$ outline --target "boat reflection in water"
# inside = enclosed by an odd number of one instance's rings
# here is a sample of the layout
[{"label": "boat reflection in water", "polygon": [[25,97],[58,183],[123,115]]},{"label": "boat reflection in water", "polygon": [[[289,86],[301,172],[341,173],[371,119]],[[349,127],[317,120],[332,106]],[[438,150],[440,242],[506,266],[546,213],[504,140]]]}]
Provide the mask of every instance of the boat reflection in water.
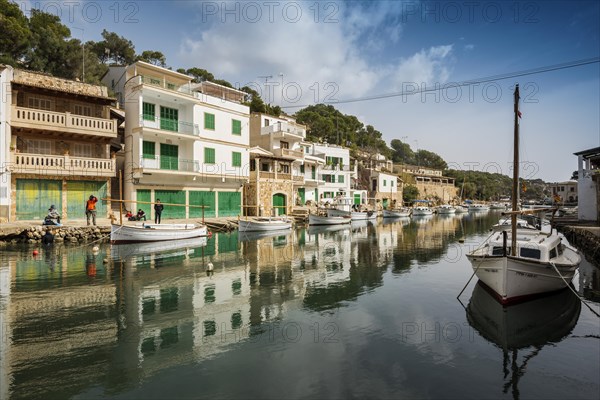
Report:
[{"label": "boat reflection in water", "polygon": [[157,257],[158,256],[164,257],[181,255],[185,253],[207,245],[208,241],[208,237],[200,237],[196,238],[158,242],[123,244],[111,245],[111,258],[114,260],[123,260],[131,258]]},{"label": "boat reflection in water", "polygon": [[238,236],[238,240],[243,242],[254,241],[266,238],[283,236],[286,237],[292,234],[293,231],[290,229],[283,229],[285,230],[263,231],[255,231],[239,232]]},{"label": "boat reflection in water", "polygon": [[[503,391],[507,394],[510,388],[514,399],[519,399],[519,392],[518,385],[526,370],[528,362],[540,352],[545,345],[559,342],[571,333],[579,318],[581,307],[581,303],[571,291],[567,289],[541,298],[510,306],[503,306],[478,282],[475,286],[471,299],[467,307],[467,318],[470,325],[486,339],[502,349],[504,358],[503,363],[503,369],[505,381]],[[529,353],[521,357],[521,365],[519,365],[518,350],[524,350]]]}]

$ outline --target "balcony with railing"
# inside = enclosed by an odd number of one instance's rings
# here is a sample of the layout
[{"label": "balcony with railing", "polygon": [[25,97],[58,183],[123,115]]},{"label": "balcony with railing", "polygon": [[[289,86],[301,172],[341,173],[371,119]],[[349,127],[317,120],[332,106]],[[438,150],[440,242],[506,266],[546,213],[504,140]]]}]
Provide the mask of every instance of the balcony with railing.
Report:
[{"label": "balcony with railing", "polygon": [[303,151],[299,150],[293,150],[285,148],[277,148],[272,150],[275,156],[280,157],[285,157],[289,158],[300,159],[304,158],[304,155]]},{"label": "balcony with railing", "polygon": [[259,171],[258,175],[256,171],[251,171],[249,177],[251,181],[256,181],[258,176],[262,180],[274,180],[291,181],[295,184],[300,184],[304,183],[304,179],[305,179],[303,175],[295,175],[288,173],[279,172],[277,173],[273,172]]},{"label": "balcony with railing", "polygon": [[150,76],[146,75],[141,75],[135,78],[137,84],[142,84],[152,86],[163,89],[184,94],[191,95],[193,94],[191,88],[188,84],[180,85],[159,77]]},{"label": "balcony with railing", "polygon": [[69,112],[57,112],[13,106],[12,113],[12,126],[48,131],[83,134],[87,134],[95,136],[110,137],[117,138],[117,125],[115,120],[91,117],[73,114]]},{"label": "balcony with railing", "polygon": [[191,160],[170,156],[162,156],[158,156],[150,157],[146,156],[142,157],[139,164],[141,169],[146,170],[156,170],[167,173],[171,172],[175,173],[180,172],[189,172],[196,173],[200,172],[200,168],[199,161],[195,160]]},{"label": "balcony with railing", "polygon": [[271,125],[261,128],[261,135],[273,135],[274,138],[295,138],[298,140],[303,140],[306,136],[306,129],[294,124],[283,122],[277,122]]},{"label": "balcony with railing", "polygon": [[13,153],[11,156],[12,165],[10,167],[12,173],[19,174],[30,174],[54,176],[83,176],[114,177],[116,174],[116,161],[114,158],[110,159],[106,159],[86,157],[77,157],[66,155],[31,154],[27,153]]},{"label": "balcony with railing", "polygon": [[172,133],[185,135],[199,137],[199,125],[188,122],[145,115],[141,115],[140,118],[140,127],[155,129],[166,131],[168,133]]}]

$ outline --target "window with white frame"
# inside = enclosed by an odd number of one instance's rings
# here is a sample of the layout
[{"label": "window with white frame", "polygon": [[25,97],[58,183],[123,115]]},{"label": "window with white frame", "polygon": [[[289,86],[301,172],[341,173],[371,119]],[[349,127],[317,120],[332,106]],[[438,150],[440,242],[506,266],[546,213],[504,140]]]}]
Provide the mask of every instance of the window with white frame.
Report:
[{"label": "window with white frame", "polygon": [[72,143],[70,147],[71,147],[71,154],[72,156],[81,157],[93,157],[93,148],[91,143]]},{"label": "window with white frame", "polygon": [[26,142],[26,152],[34,154],[52,154],[52,141],[45,140],[28,139]]},{"label": "window with white frame", "polygon": [[31,108],[43,110],[52,111],[54,109],[52,100],[48,98],[38,97],[36,97],[32,96],[28,98],[28,107]]},{"label": "window with white frame", "polygon": [[73,107],[73,113],[77,115],[92,117],[92,108],[88,105],[78,104],[74,104]]}]

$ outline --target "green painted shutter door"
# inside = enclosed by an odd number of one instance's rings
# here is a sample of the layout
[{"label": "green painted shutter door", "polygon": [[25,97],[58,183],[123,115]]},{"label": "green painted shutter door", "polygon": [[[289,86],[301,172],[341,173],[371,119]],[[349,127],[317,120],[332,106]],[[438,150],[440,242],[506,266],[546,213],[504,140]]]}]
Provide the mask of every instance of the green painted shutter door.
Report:
[{"label": "green painted shutter door", "polygon": [[218,192],[218,217],[229,217],[236,216],[240,215],[241,205],[241,192]]},{"label": "green painted shutter door", "polygon": [[170,170],[178,170],[178,146],[176,145],[162,144],[161,142],[160,147],[161,156],[160,159],[160,168]]},{"label": "green painted shutter door", "polygon": [[359,205],[361,204],[361,195],[359,194],[355,194],[354,197],[354,204]]},{"label": "green painted shutter door", "polygon": [[68,219],[86,219],[85,212],[86,202],[91,194],[98,198],[98,202],[96,204],[96,213],[98,218],[105,218],[107,214],[107,210],[106,201],[100,200],[106,197],[107,190],[106,182],[88,181],[67,181],[67,215]]},{"label": "green painted shutter door", "polygon": [[[186,196],[184,191],[171,191],[155,190],[155,200],[160,199],[162,203],[168,203],[185,205]],[[165,219],[186,218],[186,206],[173,206],[165,205],[162,214],[162,218]]]},{"label": "green painted shutter door", "polygon": [[[137,200],[146,202],[150,202],[151,200],[151,191],[146,189],[141,189],[136,191],[136,194]],[[137,204],[135,209],[133,210],[129,210],[135,215],[140,208],[146,213],[147,219],[150,219],[150,210],[152,209],[152,205],[150,204]]]},{"label": "green painted shutter door", "polygon": [[178,111],[179,110],[160,106],[160,125],[161,129],[178,132]]},{"label": "green painted shutter door", "polygon": [[305,188],[299,188],[298,190],[298,194],[301,200],[301,205],[304,205],[306,201],[305,196]]},{"label": "green painted shutter door", "polygon": [[[203,205],[209,207],[204,209],[204,217],[216,217],[215,200],[215,192],[205,191],[189,191],[189,201],[190,205]],[[189,214],[190,218],[202,218],[202,209],[200,208],[190,207]]]},{"label": "green painted shutter door", "polygon": [[386,198],[385,200],[384,198],[382,202],[383,208],[387,209],[388,205],[388,199]]},{"label": "green painted shutter door", "polygon": [[51,205],[55,205],[58,211],[62,214],[62,181],[55,180],[16,179],[16,186],[17,191],[16,200],[16,220],[30,220],[43,219],[47,214],[47,212]]},{"label": "green painted shutter door", "polygon": [[286,207],[285,195],[281,194],[275,194],[272,199],[273,203],[273,208],[277,210],[275,213],[277,215],[282,215],[286,214]]}]

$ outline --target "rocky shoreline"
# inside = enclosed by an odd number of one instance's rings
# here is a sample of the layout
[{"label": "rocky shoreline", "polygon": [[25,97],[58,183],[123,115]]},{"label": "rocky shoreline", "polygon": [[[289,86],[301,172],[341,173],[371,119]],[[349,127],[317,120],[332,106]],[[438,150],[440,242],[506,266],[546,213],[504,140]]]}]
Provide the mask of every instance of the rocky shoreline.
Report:
[{"label": "rocky shoreline", "polygon": [[78,244],[94,241],[100,241],[109,240],[110,231],[110,227],[94,226],[74,227],[70,226],[57,226],[51,227],[38,225],[20,229],[16,229],[11,232],[4,232],[0,237],[0,247],[12,244],[33,244],[40,243],[43,235],[50,228],[54,236],[54,242]]},{"label": "rocky shoreline", "polygon": [[588,260],[597,267],[600,268],[600,236],[585,227],[572,226],[568,225],[560,225],[556,228],[565,236],[569,243],[576,247],[581,253],[585,255]]}]

